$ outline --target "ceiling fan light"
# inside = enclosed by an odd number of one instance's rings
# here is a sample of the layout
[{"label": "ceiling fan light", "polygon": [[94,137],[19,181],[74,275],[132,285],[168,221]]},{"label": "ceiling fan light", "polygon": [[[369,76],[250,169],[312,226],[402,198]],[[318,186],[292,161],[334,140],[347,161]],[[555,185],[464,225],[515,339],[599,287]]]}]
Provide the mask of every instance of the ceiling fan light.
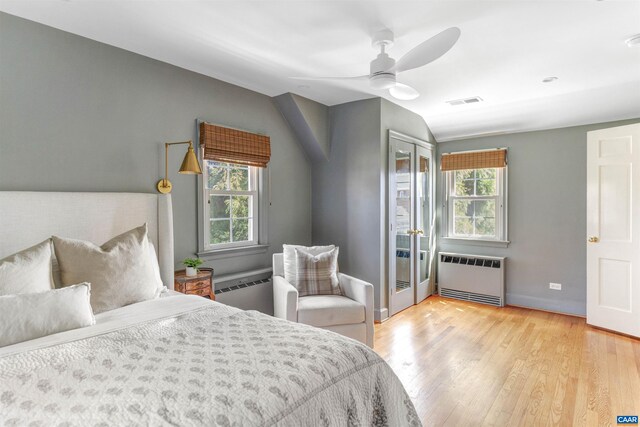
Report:
[{"label": "ceiling fan light", "polygon": [[370,76],[370,82],[372,88],[380,90],[389,89],[396,85],[396,76],[391,73],[382,73],[378,74]]},{"label": "ceiling fan light", "polygon": [[392,88],[396,83],[396,76],[394,72],[389,72],[388,70],[395,66],[395,60],[391,58],[385,53],[381,52],[370,64],[370,84],[375,89],[382,90]]},{"label": "ceiling fan light", "polygon": [[415,99],[419,97],[420,93],[413,88],[409,86],[402,84],[398,84],[388,90],[390,95],[399,100],[407,101]]}]

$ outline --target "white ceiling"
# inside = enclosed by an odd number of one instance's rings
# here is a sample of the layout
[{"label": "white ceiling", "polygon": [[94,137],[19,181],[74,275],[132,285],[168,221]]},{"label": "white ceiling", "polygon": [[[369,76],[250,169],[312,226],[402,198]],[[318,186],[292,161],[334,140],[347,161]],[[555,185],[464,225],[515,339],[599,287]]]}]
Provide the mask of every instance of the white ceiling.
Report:
[{"label": "white ceiling", "polygon": [[[476,135],[541,129],[640,117],[640,46],[629,48],[623,41],[640,31],[640,1],[596,0],[411,1],[286,1],[32,0],[0,0],[0,10],[204,74],[272,96],[291,92],[331,105],[374,96],[388,97],[387,93],[371,90],[366,82],[341,83],[293,80],[292,76],[351,76],[367,74],[369,63],[377,53],[370,45],[370,36],[376,30],[386,26],[395,32],[396,42],[389,52],[396,60],[417,44],[451,26],[460,27],[462,34],[457,44],[444,56],[427,66],[400,74],[398,80],[416,87],[422,95],[416,100],[397,103],[423,116],[439,142]],[[449,106],[445,101],[479,95],[485,102],[473,105]],[[540,81],[547,76],[558,76],[557,82],[545,84]]]}]

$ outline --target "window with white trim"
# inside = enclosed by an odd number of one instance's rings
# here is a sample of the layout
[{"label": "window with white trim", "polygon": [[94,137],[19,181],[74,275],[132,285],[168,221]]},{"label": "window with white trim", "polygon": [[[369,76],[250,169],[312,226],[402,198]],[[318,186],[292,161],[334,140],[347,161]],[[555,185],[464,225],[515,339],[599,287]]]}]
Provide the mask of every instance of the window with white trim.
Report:
[{"label": "window with white trim", "polygon": [[456,170],[446,172],[447,194],[447,237],[473,239],[496,240],[506,240],[506,234],[504,228],[504,168],[483,168],[479,169]]},{"label": "window with white trim", "polygon": [[445,202],[443,206],[443,237],[449,238],[486,241],[507,242],[507,176],[506,149],[494,149],[492,150],[474,151],[443,154],[441,158],[441,169],[444,175],[444,190]]},{"label": "window with white trim", "polygon": [[204,220],[204,242],[205,250],[211,250],[256,245],[259,241],[259,171],[258,167],[227,163],[210,160],[203,160]]}]

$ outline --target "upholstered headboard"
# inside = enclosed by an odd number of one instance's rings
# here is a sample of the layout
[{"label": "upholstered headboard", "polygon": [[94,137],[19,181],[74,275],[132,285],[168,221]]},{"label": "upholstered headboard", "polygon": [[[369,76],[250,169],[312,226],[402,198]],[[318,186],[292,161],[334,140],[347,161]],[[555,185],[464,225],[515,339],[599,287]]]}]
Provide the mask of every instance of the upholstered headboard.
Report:
[{"label": "upholstered headboard", "polygon": [[173,290],[174,257],[173,250],[173,227],[171,195],[132,193],[64,192],[0,192],[0,259],[38,243],[53,235],[90,241],[100,245],[115,236],[147,222],[149,237],[157,250],[162,280],[166,286]]}]

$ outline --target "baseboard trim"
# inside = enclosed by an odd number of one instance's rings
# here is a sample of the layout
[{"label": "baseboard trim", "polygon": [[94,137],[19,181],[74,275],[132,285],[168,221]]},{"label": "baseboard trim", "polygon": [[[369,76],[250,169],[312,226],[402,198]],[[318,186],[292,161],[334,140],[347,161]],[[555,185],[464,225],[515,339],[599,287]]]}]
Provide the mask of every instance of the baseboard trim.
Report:
[{"label": "baseboard trim", "polygon": [[562,315],[586,319],[586,316],[581,314],[568,313],[559,311],[543,309],[539,308],[530,307],[521,305],[512,304],[508,304],[504,307],[510,307],[524,309],[532,310],[549,313],[554,314]]},{"label": "baseboard trim", "polygon": [[567,300],[563,301],[557,301],[544,298],[535,297],[506,293],[506,305],[539,310],[562,314],[584,317],[586,316],[586,303],[583,302]]},{"label": "baseboard trim", "polygon": [[381,323],[387,320],[388,320],[389,317],[387,308],[383,308],[381,309],[374,309],[374,322],[377,323]]}]

